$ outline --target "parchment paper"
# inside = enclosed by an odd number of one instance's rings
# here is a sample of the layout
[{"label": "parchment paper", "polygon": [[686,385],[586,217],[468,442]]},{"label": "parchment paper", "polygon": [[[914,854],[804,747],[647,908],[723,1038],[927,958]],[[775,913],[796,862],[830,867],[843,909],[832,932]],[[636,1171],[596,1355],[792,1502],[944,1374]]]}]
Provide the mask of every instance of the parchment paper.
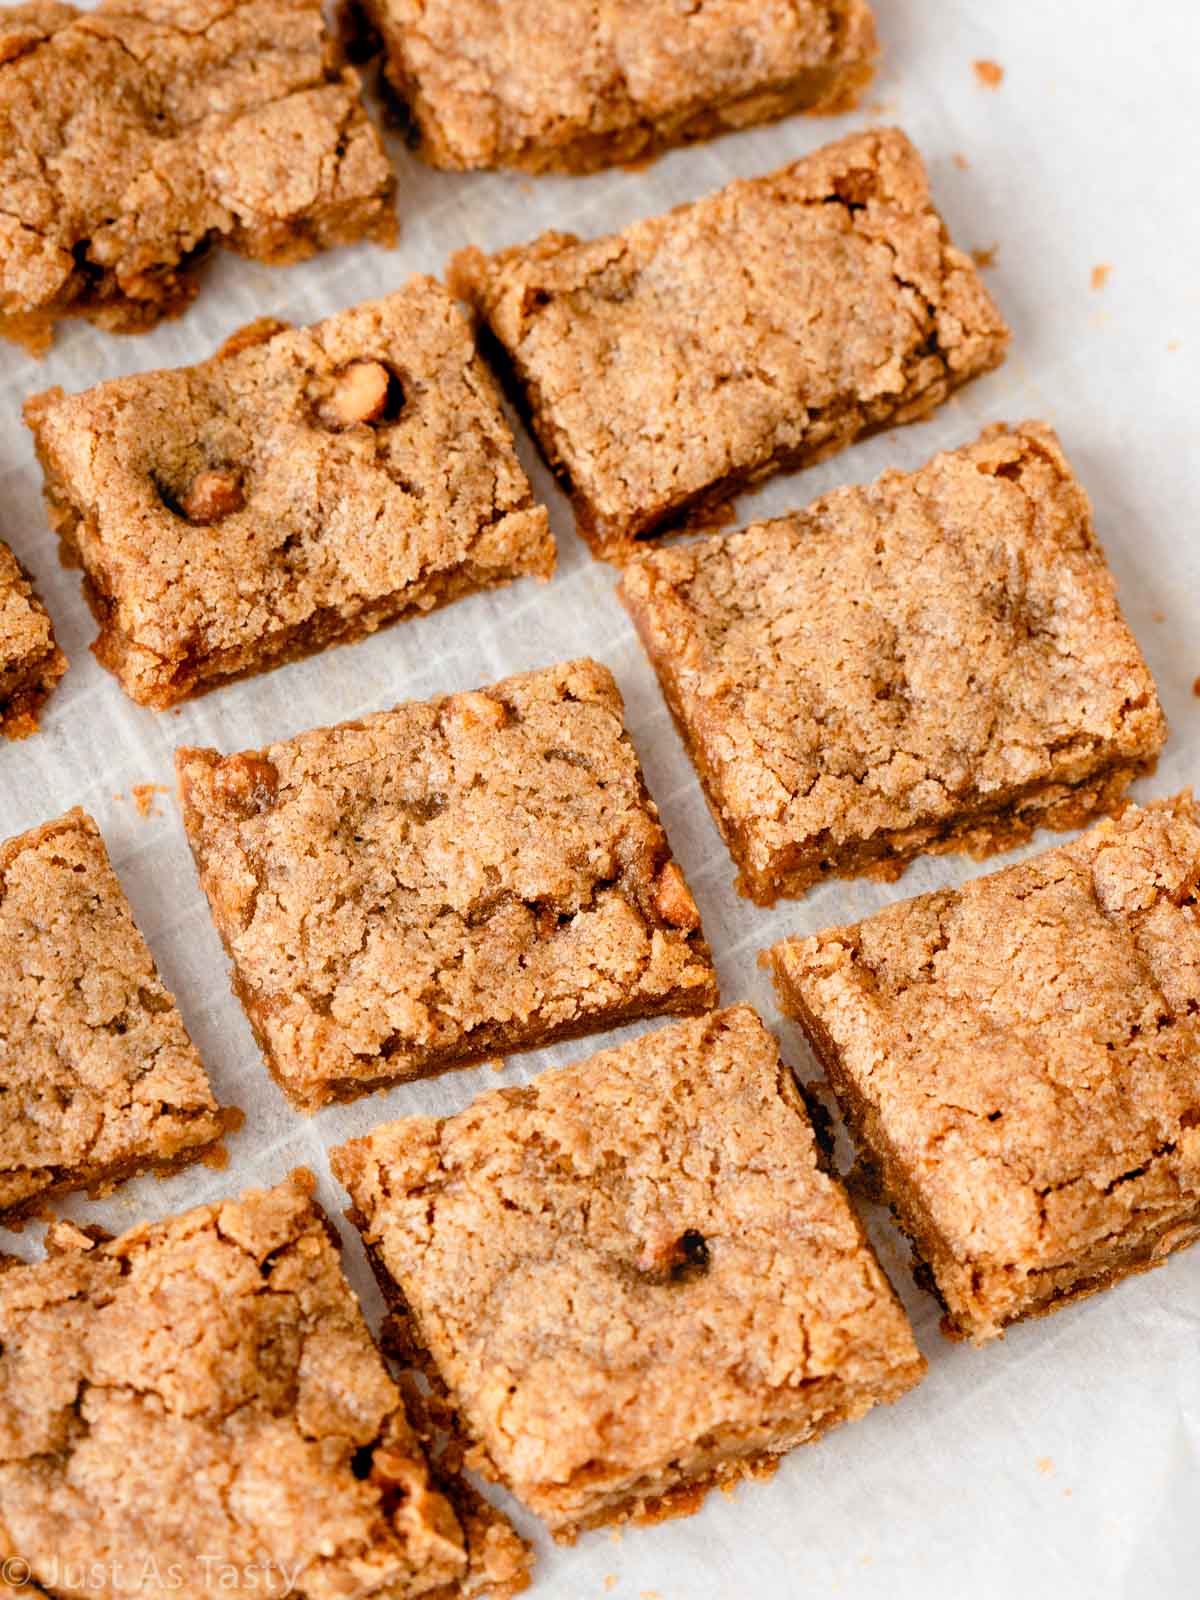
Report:
[{"label": "parchment paper", "polygon": [[[131,1183],[104,1202],[68,1201],[62,1209],[116,1229],[312,1165],[326,1206],[339,1215],[345,1199],[328,1175],[325,1148],[396,1114],[461,1109],[479,1090],[591,1052],[587,1041],[414,1085],[306,1119],[291,1111],[270,1081],[236,1002],[169,794],[143,819],[130,795],[133,784],[172,782],[172,748],[183,741],[237,750],[414,697],[467,687],[579,653],[593,653],[613,667],[627,699],[629,725],[717,955],[724,1000],[755,1002],[804,1076],[815,1070],[796,1031],[781,1020],[757,952],[785,932],[816,929],[984,870],[956,857],[918,863],[899,884],[833,883],[768,914],[733,895],[731,866],[614,589],[614,571],[589,559],[563,502],[525,440],[521,447],[559,538],[560,569],[550,586],[527,582],[214,694],[164,716],[135,708],[88,654],[94,628],[73,574],[60,570],[40,500],[40,478],[18,408],[28,392],[200,359],[237,326],[268,312],[303,323],[392,288],[414,270],[437,271],[458,245],[503,246],[551,225],[594,234],[782,163],[859,124],[894,120],[911,134],[929,161],[937,199],[960,244],[998,251],[987,278],[1016,334],[1009,362],[921,426],[892,432],[739,502],[739,517],[783,511],[837,485],[916,465],[996,419],[1051,419],[1091,494],[1128,617],[1156,674],[1173,734],[1148,796],[1200,779],[1200,568],[1197,356],[1200,352],[1197,95],[1200,11],[1193,0],[876,0],[887,60],[867,110],[853,118],[791,121],[671,155],[647,170],[570,180],[432,173],[396,142],[403,238],[395,253],[364,246],[283,270],[218,259],[193,310],[150,336],[118,339],[75,324],[42,364],[5,345],[0,363],[0,531],[34,572],[72,665],[35,738],[0,750],[0,835],[8,836],[81,803],[97,817],[138,918],[223,1100],[247,1111],[227,1169]],[[540,1544],[535,1596],[575,1600],[778,1600],[794,1596],[1191,1596],[1200,1590],[1200,1251],[978,1351],[942,1340],[934,1301],[913,1288],[901,1239],[881,1213],[869,1219],[883,1259],[911,1311],[931,1372],[915,1394],[786,1459],[774,1481],[712,1496],[695,1518],[556,1549],[519,1513]],[[347,1267],[374,1323],[380,1306],[356,1239],[347,1227]],[[986,89],[972,68],[982,58],[1003,66],[1003,84]],[[37,1226],[0,1243],[26,1256],[39,1252]],[[1091,286],[1099,264],[1112,265],[1105,286]]]}]

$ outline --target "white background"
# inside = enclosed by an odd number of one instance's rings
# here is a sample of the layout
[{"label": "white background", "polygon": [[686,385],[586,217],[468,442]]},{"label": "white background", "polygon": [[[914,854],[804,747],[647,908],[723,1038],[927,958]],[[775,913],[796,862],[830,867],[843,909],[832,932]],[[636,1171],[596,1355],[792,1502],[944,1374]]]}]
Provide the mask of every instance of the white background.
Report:
[{"label": "white background", "polygon": [[[798,119],[669,156],[647,171],[579,180],[433,174],[392,141],[400,172],[401,246],[393,253],[366,246],[284,270],[218,260],[191,312],[148,337],[122,339],[71,325],[44,363],[0,346],[0,531],[34,572],[72,665],[34,739],[0,749],[0,837],[82,804],[97,817],[135,911],[222,1098],[248,1111],[228,1169],[129,1184],[106,1202],[69,1201],[64,1208],[115,1229],[311,1164],[331,1211],[345,1204],[326,1167],[324,1148],[395,1114],[460,1109],[477,1091],[589,1053],[588,1043],[523,1056],[505,1067],[452,1074],[304,1120],[272,1086],[236,1004],[170,796],[144,821],[129,796],[133,783],[172,781],[172,748],[183,741],[234,751],[414,697],[474,686],[515,671],[590,652],[612,666],[627,698],[629,724],[717,955],[724,1001],[755,1001],[804,1075],[814,1068],[796,1032],[781,1020],[756,953],[779,936],[842,921],[981,869],[951,857],[917,864],[897,886],[835,882],[767,914],[732,894],[731,867],[604,566],[590,561],[547,474],[521,444],[560,541],[560,572],[548,587],[528,581],[159,715],[134,707],[87,653],[94,630],[74,574],[59,570],[19,405],[28,392],[200,359],[237,326],[266,312],[305,322],[396,286],[413,270],[437,272],[455,247],[515,242],[550,224],[592,234],[769,169],[869,120],[901,124],[927,157],[939,206],[964,247],[999,247],[987,279],[1016,335],[1006,367],[966,390],[929,423],[882,436],[739,503],[739,516],[783,510],[892,466],[910,469],[997,419],[1049,418],[1091,493],[1128,616],[1155,673],[1173,732],[1158,773],[1140,792],[1162,795],[1200,777],[1200,571],[1197,359],[1200,355],[1200,229],[1197,210],[1200,5],[1181,0],[876,0],[886,61],[866,111],[851,119]],[[1180,1596],[1200,1593],[1200,1251],[978,1351],[940,1338],[934,1302],[913,1288],[900,1240],[882,1214],[870,1219],[883,1259],[908,1305],[931,1372],[915,1394],[786,1459],[774,1481],[712,1496],[698,1517],[612,1537],[602,1530],[561,1551],[539,1538],[536,1596],[701,1600],[811,1596]],[[347,1267],[374,1322],[379,1302],[347,1228]],[[981,57],[1004,66],[1003,86],[985,90],[971,67]],[[36,1254],[37,1226],[5,1246]],[[1104,289],[1089,286],[1098,263],[1113,268]]]}]

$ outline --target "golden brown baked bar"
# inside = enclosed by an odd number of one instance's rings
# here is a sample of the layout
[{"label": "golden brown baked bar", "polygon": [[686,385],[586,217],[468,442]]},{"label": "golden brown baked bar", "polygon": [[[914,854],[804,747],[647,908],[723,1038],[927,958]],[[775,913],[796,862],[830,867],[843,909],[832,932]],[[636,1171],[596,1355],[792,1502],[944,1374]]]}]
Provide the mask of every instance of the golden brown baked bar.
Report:
[{"label": "golden brown baked bar", "polygon": [[57,388],[27,401],[25,412],[44,469],[50,518],[69,563],[83,565],[87,595],[101,627],[94,651],[135,701],[162,709],[218,683],[366,635],[386,623],[528,573],[548,577],[555,562],[546,509],[536,506],[493,387],[463,316],[440,284],[419,276],[393,294],[299,329],[267,319],[236,334],[214,357],[196,366],[117,379],[70,397]]},{"label": "golden brown baked bar", "polygon": [[107,1186],[139,1172],[174,1169],[196,1159],[219,1140],[226,1126],[171,994],[162,983],[108,859],[100,831],[87,813],[77,810],[0,844],[0,1221],[6,1222],[38,1208],[49,1194],[90,1186]]},{"label": "golden brown baked bar", "polygon": [[1200,1234],[1200,936],[1195,895],[1200,875],[1200,819],[1189,792],[1101,823],[1072,843],[967,884],[891,907],[858,924],[777,944],[770,953],[783,1008],[803,1025],[826,1068],[850,1128],[944,1301],[947,1332],[982,1342],[1021,1318],[1040,1315],[1160,1262]]},{"label": "golden brown baked bar", "polygon": [[1154,682],[1116,603],[1114,583],[1093,530],[1090,504],[1051,428],[1032,422],[988,428],[975,444],[936,457],[915,473],[888,472],[870,487],[838,490],[797,513],[682,548],[646,552],[627,565],[621,588],[739,870],[738,888],[761,904],[801,893],[827,875],[894,878],[920,853],[965,850],[978,857],[1024,842],[1038,826],[1072,829],[1119,805],[1130,780],[1152,768],[1167,733]]},{"label": "golden brown baked bar", "polygon": [[736,182],[702,200],[592,242],[555,232],[489,257],[469,248],[450,263],[451,286],[473,304],[548,460],[572,498],[580,530],[598,555],[622,557],[633,540],[712,509],[775,471],[805,465],[840,449],[865,432],[926,416],[954,387],[1001,362],[1009,335],[969,256],[954,247],[932,202],[921,157],[899,130],[855,134],[765,177]]},{"label": "golden brown baked bar", "polygon": [[804,110],[827,113],[852,109],[872,75],[878,44],[867,0],[708,0],[702,5],[681,5],[678,0],[599,0],[582,7],[576,0],[362,0],[361,9],[384,43],[386,75],[416,124],[422,155],[436,166],[456,169],[507,166],[534,171],[587,172]]},{"label": "golden brown baked bar", "polygon": [[36,1592],[52,1595],[91,1593],[105,1600],[157,1592],[197,1600],[216,1591],[316,1600],[342,1595],[389,1600],[513,1595],[528,1585],[528,1553],[505,1519],[463,1484],[438,1481],[341,1271],[334,1230],[312,1197],[312,1175],[301,1170],[273,1189],[254,1191],[107,1239],[63,1222],[49,1230],[47,1258],[36,1264],[8,1263],[0,1275],[0,1371],[0,1541],[8,1572],[28,1574]]},{"label": "golden brown baked bar", "polygon": [[185,826],[217,927],[233,963],[233,982],[275,1077],[297,1105],[308,1110],[379,1087],[656,1014],[701,1012],[716,1001],[716,980],[695,903],[674,860],[624,725],[621,695],[608,669],[585,659],[514,677],[482,690],[416,703],[237,756],[182,748],[177,759]]},{"label": "golden brown baked bar", "polygon": [[27,573],[7,545],[0,541],[0,733],[11,739],[23,738],[37,731],[37,712],[66,670],[68,660],[56,644],[52,622]]},{"label": "golden brown baked bar", "polygon": [[393,176],[377,132],[363,110],[356,73],[342,66],[316,0],[104,0],[86,12],[55,0],[0,8],[0,333],[40,353],[50,345],[57,319],[82,315],[111,332],[138,332],[183,309],[195,293],[200,257],[215,242],[260,260],[282,263],[365,236],[389,243],[394,239]]},{"label": "golden brown baked bar", "polygon": [[671,1026],[514,1088],[492,1091],[452,1118],[402,1118],[331,1153],[405,1344],[424,1355],[448,1391],[477,1463],[520,1497],[561,1539],[601,1522],[657,1518],[696,1510],[707,1487],[771,1465],[787,1450],[908,1391],[926,1369],[907,1321],[839,1183],[825,1172],[790,1071],[753,1010],[743,1006]]}]

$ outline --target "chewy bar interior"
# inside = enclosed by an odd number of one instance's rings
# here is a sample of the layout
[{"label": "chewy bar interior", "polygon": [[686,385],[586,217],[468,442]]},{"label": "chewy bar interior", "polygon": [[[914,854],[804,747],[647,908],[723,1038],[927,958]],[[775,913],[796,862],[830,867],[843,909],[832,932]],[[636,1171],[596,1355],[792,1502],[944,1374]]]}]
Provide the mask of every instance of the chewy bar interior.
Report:
[{"label": "chewy bar interior", "polygon": [[294,1102],[304,1110],[404,1080],[661,1013],[701,1012],[716,1001],[716,980],[695,904],[671,852],[624,726],[621,695],[608,669],[583,659],[508,679],[489,688],[418,702],[237,756],[184,748],[176,755],[185,826],[218,930],[233,963],[233,981],[273,1073]]},{"label": "chewy bar interior", "polygon": [[39,1209],[48,1195],[84,1187],[106,1186],[140,1172],[169,1170],[196,1159],[219,1140],[226,1126],[171,994],[165,989],[109,861],[99,829],[89,816],[79,809],[0,844],[0,1224]]},{"label": "chewy bar interior", "polygon": [[561,1538],[603,1522],[654,1519],[696,1510],[707,1488],[768,1468],[785,1451],[910,1390],[926,1369],[905,1316],[839,1183],[823,1170],[800,1096],[771,1036],[750,1008],[740,1007],[670,1026],[514,1088],[488,1092],[452,1118],[403,1118],[331,1153],[393,1315],[392,1338],[444,1385],[467,1438],[500,1479]]},{"label": "chewy bar interior", "polygon": [[592,242],[555,232],[489,257],[472,247],[451,262],[451,286],[474,305],[548,461],[573,501],[578,527],[599,556],[627,555],[631,541],[704,513],[777,470],[801,466],[837,451],[867,431],[926,416],[958,385],[1001,362],[1009,335],[969,256],[954,247],[932,202],[922,159],[902,132],[887,130],[854,134],[768,176],[735,182],[711,196]]},{"label": "chewy bar interior", "polygon": [[1200,933],[1195,896],[1200,874],[1200,817],[1189,792],[1101,823],[1068,845],[964,885],[895,905],[861,923],[777,944],[770,954],[783,1009],[803,1025],[823,1063],[850,1129],[945,1304],[947,1331],[982,1342],[1021,1318],[1042,1314],[1159,1263],[1200,1234]]},{"label": "chewy bar interior", "polygon": [[415,278],[394,293],[301,329],[267,320],[235,335],[214,357],[195,366],[116,379],[74,396],[54,389],[26,403],[44,472],[49,513],[68,561],[83,565],[87,595],[101,627],[94,651],[136,702],[162,708],[220,682],[365,635],[380,625],[526,574],[550,575],[555,554],[545,509],[537,506],[467,322],[443,288],[429,278]]},{"label": "chewy bar interior", "polygon": [[584,172],[645,157],[659,150],[806,110],[827,113],[851,109],[871,77],[878,46],[867,0],[708,0],[704,5],[681,5],[678,0],[607,0],[582,7],[573,0],[365,0],[362,7],[384,43],[387,77],[416,124],[423,156],[437,166],[455,169],[508,166],[534,171]]},{"label": "chewy bar interior", "polygon": [[57,646],[51,619],[22,566],[7,545],[0,541],[0,733],[11,739],[25,737],[37,730],[37,712],[67,669],[66,657]]},{"label": "chewy bar interior", "polygon": [[936,457],[912,475],[889,471],[873,485],[836,490],[800,512],[685,547],[647,551],[626,564],[621,588],[739,871],[738,888],[761,904],[801,893],[827,875],[894,877],[919,853],[963,849],[979,857],[1024,842],[1039,825],[1069,830],[1118,805],[1131,779],[1152,768],[1167,732],[1153,679],[1116,603],[1114,583],[1093,530],[1090,504],[1051,428],[1032,422],[991,427],[972,445]]},{"label": "chewy bar interior", "polygon": [[362,106],[357,75],[342,66],[316,0],[103,0],[91,11],[47,0],[0,9],[0,332],[40,352],[50,345],[56,319],[82,314],[110,332],[137,332],[182,309],[196,292],[196,266],[208,244],[218,242],[256,259],[285,263],[364,236],[390,243],[394,237],[393,175],[378,134]]},{"label": "chewy bar interior", "polygon": [[109,1600],[162,1590],[196,1598],[217,1589],[307,1600],[352,1594],[362,1600],[511,1596],[528,1586],[528,1552],[504,1518],[462,1482],[434,1474],[342,1271],[333,1227],[312,1198],[312,1176],[302,1170],[274,1189],[248,1193],[107,1239],[62,1222],[49,1230],[44,1261],[8,1264],[0,1276],[0,1412],[4,1420],[0,1483],[0,1525],[11,1564],[39,1594],[88,1593]]}]

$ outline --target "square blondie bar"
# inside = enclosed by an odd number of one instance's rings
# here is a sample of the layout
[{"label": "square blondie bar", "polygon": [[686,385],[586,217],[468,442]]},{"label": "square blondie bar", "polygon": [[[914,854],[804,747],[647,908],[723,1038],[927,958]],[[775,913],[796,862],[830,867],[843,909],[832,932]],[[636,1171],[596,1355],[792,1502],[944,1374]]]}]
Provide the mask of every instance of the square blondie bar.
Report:
[{"label": "square blondie bar", "polygon": [[195,1160],[218,1141],[227,1127],[172,997],[162,982],[112,869],[96,822],[79,809],[0,844],[0,1223],[39,1209],[49,1194],[90,1186],[107,1186],[139,1172],[169,1170]]},{"label": "square blondie bar", "polygon": [[723,0],[688,6],[673,0],[608,0],[582,7],[573,0],[363,0],[362,11],[384,42],[386,75],[416,124],[423,156],[438,167],[457,169],[508,166],[534,171],[582,172],[646,157],[663,149],[807,110],[824,113],[852,109],[872,75],[878,44],[867,0]]},{"label": "square blondie bar", "polygon": [[464,1485],[436,1478],[340,1267],[335,1233],[312,1197],[312,1176],[302,1171],[270,1191],[254,1191],[107,1239],[63,1223],[49,1230],[47,1259],[34,1265],[8,1262],[0,1273],[0,1405],[4,1444],[0,1460],[0,1541],[8,1581],[18,1571],[42,1595],[95,1594],[102,1600],[171,1591],[186,1600],[228,1591],[310,1600],[346,1595],[384,1600],[514,1594],[527,1586],[527,1552],[504,1519]]},{"label": "square blondie bar", "polygon": [[578,527],[599,556],[622,557],[635,539],[703,513],[775,471],[802,466],[835,452],[868,431],[926,416],[958,385],[1001,362],[1009,335],[969,256],[954,247],[932,202],[923,162],[902,132],[887,130],[855,134],[765,177],[734,182],[719,192],[608,237],[585,242],[558,232],[490,256],[468,248],[450,263],[451,286],[473,305],[547,458],[573,501]]},{"label": "square blondie bar", "polygon": [[394,239],[393,175],[378,134],[362,106],[357,74],[342,65],[316,0],[104,0],[84,11],[56,0],[0,7],[0,333],[40,352],[51,344],[56,319],[82,315],[108,331],[133,333],[181,310],[195,294],[199,260],[215,242],[269,263],[299,260],[319,249],[369,236],[385,243]]},{"label": "square blondie bar", "polygon": [[240,755],[182,748],[176,757],[185,825],[214,919],[233,964],[233,982],[273,1073],[295,1104],[308,1110],[385,1085],[661,1013],[703,1011],[715,1002],[717,984],[697,909],[671,852],[624,725],[621,695],[608,669],[585,659],[508,679],[487,689],[418,702]]},{"label": "square blondie bar", "polygon": [[917,854],[965,849],[978,857],[1025,841],[1038,826],[1073,828],[1118,805],[1131,779],[1152,768],[1167,733],[1154,682],[1116,603],[1114,584],[1093,529],[1090,505],[1051,428],[1033,422],[989,428],[975,444],[936,457],[914,474],[888,473],[871,486],[838,490],[797,513],[682,548],[647,552],[626,565],[621,588],[738,868],[740,890],[762,904],[802,892],[827,875],[895,878]]},{"label": "square blondie bar", "polygon": [[467,323],[444,289],[429,278],[415,278],[399,291],[302,329],[266,320],[239,333],[214,357],[193,367],[117,379],[75,396],[56,389],[27,401],[26,414],[43,465],[50,516],[69,562],[83,565],[87,595],[101,627],[94,651],[137,702],[163,708],[209,686],[368,634],[383,624],[525,574],[549,576],[555,562],[546,509],[537,506]]},{"label": "square blondie bar", "polygon": [[37,712],[66,670],[67,659],[56,643],[52,622],[29,577],[8,546],[0,540],[0,733],[11,739],[22,738],[37,731]]},{"label": "square blondie bar", "polygon": [[947,1333],[983,1341],[1021,1318],[1037,1316],[1156,1264],[1200,1235],[1200,928],[1195,897],[1200,875],[1200,816],[1187,793],[1105,821],[1067,845],[968,884],[893,906],[855,925],[778,943],[770,953],[783,1009],[803,1025],[830,1077],[850,1129],[945,1303]]},{"label": "square blondie bar", "polygon": [[707,1487],[771,1465],[783,1452],[908,1391],[925,1372],[908,1323],[839,1183],[822,1169],[800,1097],[771,1037],[750,1007],[739,1007],[662,1029],[520,1087],[489,1092],[452,1118],[402,1118],[332,1152],[332,1159],[396,1319],[392,1336],[445,1385],[478,1466],[497,1477],[563,1538],[598,1523],[695,1511]]}]

